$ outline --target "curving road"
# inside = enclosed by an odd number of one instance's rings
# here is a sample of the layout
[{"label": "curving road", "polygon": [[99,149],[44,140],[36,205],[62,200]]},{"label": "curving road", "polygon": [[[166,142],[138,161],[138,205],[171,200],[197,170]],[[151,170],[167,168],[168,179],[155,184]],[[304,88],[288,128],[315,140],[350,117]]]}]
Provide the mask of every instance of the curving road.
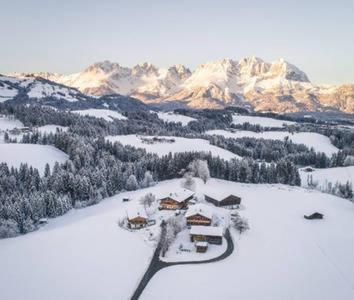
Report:
[{"label": "curving road", "polygon": [[222,260],[226,258],[232,254],[234,250],[234,244],[228,228],[225,233],[225,238],[227,242],[227,248],[224,253],[217,257],[211,259],[199,261],[192,261],[170,262],[165,262],[160,260],[161,242],[162,238],[166,232],[165,224],[161,224],[161,237],[159,242],[156,248],[149,266],[141,280],[132,297],[131,296],[131,300],[137,300],[141,295],[143,291],[153,276],[160,270],[167,267],[176,265],[195,264],[202,264],[216,262]]}]

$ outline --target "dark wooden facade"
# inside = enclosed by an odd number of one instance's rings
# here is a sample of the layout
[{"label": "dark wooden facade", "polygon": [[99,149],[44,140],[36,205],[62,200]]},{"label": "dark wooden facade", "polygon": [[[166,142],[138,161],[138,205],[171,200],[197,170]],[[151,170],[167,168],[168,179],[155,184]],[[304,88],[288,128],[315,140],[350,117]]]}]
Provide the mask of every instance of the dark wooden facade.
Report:
[{"label": "dark wooden facade", "polygon": [[215,236],[199,234],[191,234],[191,240],[192,242],[196,242],[205,241],[211,244],[221,245],[222,243],[222,236]]},{"label": "dark wooden facade", "polygon": [[233,195],[230,195],[221,200],[220,201],[211,197],[212,196],[205,195],[205,200],[208,202],[213,204],[218,207],[231,206],[233,206],[240,205],[241,201],[241,198],[237,196]]},{"label": "dark wooden facade", "polygon": [[186,218],[187,224],[189,226],[195,225],[199,225],[210,226],[212,220],[204,216],[199,214],[195,214],[195,215],[190,216]]},{"label": "dark wooden facade", "polygon": [[183,209],[187,208],[188,201],[192,199],[193,197],[193,195],[190,196],[182,201],[178,201],[174,199],[170,196],[160,199],[160,208],[162,209],[175,210],[179,209]]},{"label": "dark wooden facade", "polygon": [[196,252],[200,253],[204,253],[206,252],[208,248],[208,244],[207,242],[203,243],[198,242],[195,244],[196,250]]}]

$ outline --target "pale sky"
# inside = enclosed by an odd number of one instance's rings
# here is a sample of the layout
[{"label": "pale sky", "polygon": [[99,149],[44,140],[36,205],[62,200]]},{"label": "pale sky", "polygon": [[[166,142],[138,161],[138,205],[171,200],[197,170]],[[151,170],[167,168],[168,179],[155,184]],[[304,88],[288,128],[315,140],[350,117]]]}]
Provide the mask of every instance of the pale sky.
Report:
[{"label": "pale sky", "polygon": [[148,61],[160,67],[167,67],[174,64],[181,63],[192,69],[199,64],[224,58],[231,58],[237,60],[243,57],[255,55],[267,61],[272,61],[281,57],[302,69],[314,83],[354,83],[354,1],[303,0],[293,1],[266,1],[186,0],[135,1],[103,0],[99,1],[81,0],[0,0],[0,73],[49,71],[67,74],[80,71],[96,61],[110,60],[130,67],[141,62]]}]

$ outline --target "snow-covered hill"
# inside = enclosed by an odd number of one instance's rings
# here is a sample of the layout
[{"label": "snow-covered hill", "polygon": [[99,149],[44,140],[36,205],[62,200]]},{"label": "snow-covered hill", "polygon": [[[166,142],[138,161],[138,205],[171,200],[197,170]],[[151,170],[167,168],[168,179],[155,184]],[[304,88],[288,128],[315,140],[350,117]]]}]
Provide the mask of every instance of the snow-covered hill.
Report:
[{"label": "snow-covered hill", "polygon": [[[139,64],[131,68],[123,67],[117,63],[106,61],[93,64],[81,72],[68,75],[64,75],[52,73],[43,73],[31,74],[62,84],[77,88],[84,93],[98,96],[116,93],[133,96],[146,102],[156,104],[178,102],[193,108],[218,108],[233,105],[251,107],[259,111],[285,112],[339,110],[350,113],[354,112],[354,85],[330,86],[320,86],[311,83],[307,75],[297,67],[281,58],[271,63],[254,56],[244,58],[239,60],[225,59],[200,65],[192,72],[186,67],[182,65],[175,65],[166,69],[157,67],[149,63]],[[16,76],[23,76],[23,74],[12,74]],[[7,97],[5,92],[3,97]]]},{"label": "snow-covered hill", "polygon": [[[353,205],[348,201],[328,194],[282,185],[250,185],[212,179],[205,184],[198,180],[196,190],[204,194],[205,189],[216,191],[229,191],[242,197],[244,208],[240,213],[249,220],[250,230],[240,236],[232,231],[236,248],[230,257],[222,261],[210,264],[173,266],[159,271],[152,279],[140,299],[189,299],[193,298],[212,299],[270,299],[274,300],[289,299],[311,300],[316,299],[336,299],[351,300],[354,296],[354,257],[352,253],[354,238],[351,230],[354,226]],[[70,212],[64,216],[49,220],[49,224],[38,231],[14,238],[0,240],[0,288],[3,299],[21,300],[48,299],[54,300],[65,299],[129,299],[148,265],[153,250],[151,241],[145,240],[146,234],[126,231],[117,225],[117,220],[129,205],[137,204],[141,196],[149,192],[159,195],[163,191],[171,191],[181,184],[180,180],[169,180],[147,189],[122,193],[93,206]],[[323,212],[325,216],[324,220],[307,221],[302,216],[315,211]],[[130,202],[122,202],[122,198],[131,198]]]},{"label": "snow-covered hill", "polygon": [[179,137],[169,136],[158,136],[159,140],[154,140],[154,136],[125,135],[119,135],[117,136],[108,136],[107,139],[112,142],[119,142],[124,145],[128,145],[133,146],[137,148],[144,148],[147,152],[151,153],[155,153],[160,156],[166,155],[170,153],[197,152],[203,152],[207,153],[210,152],[213,156],[222,158],[226,160],[229,160],[233,158],[240,158],[239,156],[229,151],[210,144],[209,141],[202,139],[195,139]]},{"label": "snow-covered hill", "polygon": [[312,178],[312,183],[319,189],[325,191],[328,187],[329,182],[333,188],[336,183],[345,184],[348,182],[354,185],[354,166],[349,166],[345,167],[341,167],[331,168],[320,169],[312,168],[313,172],[306,172],[305,168],[300,169],[299,172],[301,179],[302,186],[307,187],[311,176]]},{"label": "snow-covered hill", "polygon": [[332,145],[329,138],[323,135],[316,133],[309,132],[305,132],[291,133],[283,131],[269,131],[259,132],[247,131],[241,130],[233,132],[224,130],[211,130],[206,132],[206,134],[215,135],[221,135],[227,138],[239,138],[248,137],[260,139],[281,140],[283,141],[285,138],[289,138],[293,143],[306,145],[309,148],[313,148],[317,152],[323,152],[329,157],[333,154],[338,152],[340,150],[333,145]]},{"label": "snow-covered hill", "polygon": [[52,146],[48,145],[26,144],[0,144],[0,163],[5,162],[10,167],[19,168],[21,164],[27,163],[28,165],[38,169],[42,176],[43,175],[45,168],[46,163],[48,163],[52,169],[55,163],[56,162],[63,163],[68,159],[68,155],[56,148]]},{"label": "snow-covered hill", "polygon": [[122,120],[126,120],[127,118],[121,114],[115,111],[110,110],[106,109],[88,109],[86,110],[80,110],[72,111],[72,113],[76,113],[83,116],[91,116],[97,118],[101,118],[109,122],[111,122],[115,119]]},{"label": "snow-covered hill", "polygon": [[35,76],[31,76],[19,75],[17,77],[1,76],[0,74],[0,102],[2,102],[16,98],[14,97],[29,99],[42,99],[48,97],[52,97],[57,99],[61,99],[70,102],[75,102],[79,100],[83,100],[87,97],[77,90],[73,88],[58,84],[44,79],[40,77]]}]

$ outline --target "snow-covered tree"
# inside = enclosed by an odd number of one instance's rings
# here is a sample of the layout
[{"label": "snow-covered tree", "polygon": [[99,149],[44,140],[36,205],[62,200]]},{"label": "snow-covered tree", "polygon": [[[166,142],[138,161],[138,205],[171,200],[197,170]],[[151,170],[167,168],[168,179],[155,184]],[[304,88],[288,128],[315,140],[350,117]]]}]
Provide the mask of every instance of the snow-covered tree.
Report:
[{"label": "snow-covered tree", "polygon": [[126,188],[128,191],[132,191],[138,189],[139,186],[136,178],[133,174],[129,176],[126,182]]},{"label": "snow-covered tree", "polygon": [[231,222],[232,227],[236,229],[241,234],[250,229],[249,225],[248,220],[242,217],[238,214],[232,218],[232,224]]},{"label": "snow-covered tree", "polygon": [[191,173],[187,172],[189,173],[185,173],[182,183],[182,187],[183,187],[190,190],[194,191],[195,189],[195,181]]},{"label": "snow-covered tree", "polygon": [[141,187],[146,188],[146,187],[150,187],[156,184],[155,183],[155,182],[152,175],[150,171],[146,171],[144,175],[143,181],[141,183]]},{"label": "snow-covered tree", "polygon": [[189,164],[189,170],[196,176],[202,179],[205,184],[210,177],[210,173],[207,161],[199,159],[196,159]]},{"label": "snow-covered tree", "polygon": [[149,193],[145,195],[140,199],[140,204],[144,206],[145,210],[148,215],[151,215],[156,211],[157,207],[157,200],[155,195],[151,193]]}]

